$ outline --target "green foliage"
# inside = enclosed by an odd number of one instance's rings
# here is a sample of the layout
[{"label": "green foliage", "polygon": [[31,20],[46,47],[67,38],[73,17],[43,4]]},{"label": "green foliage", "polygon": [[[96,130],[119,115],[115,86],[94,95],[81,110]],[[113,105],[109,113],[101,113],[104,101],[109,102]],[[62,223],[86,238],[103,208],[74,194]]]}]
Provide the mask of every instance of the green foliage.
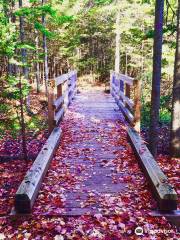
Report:
[{"label": "green foliage", "polygon": [[[169,95],[165,96],[161,96],[160,101],[160,118],[159,120],[160,124],[170,124],[171,120],[171,96]],[[146,102],[143,101],[143,99],[141,100],[143,104],[142,105],[141,118],[141,122],[143,127],[149,127],[150,121],[150,109],[151,105],[150,101]]]},{"label": "green foliage", "polygon": [[109,4],[113,2],[113,0],[95,0],[95,2],[94,0],[95,4],[100,5],[104,5]]},{"label": "green foliage", "polygon": [[20,99],[20,90],[19,86],[20,82],[21,81],[22,89],[22,96],[25,97],[29,94],[30,88],[30,86],[26,79],[19,79],[16,77],[10,75],[7,79],[5,90],[1,93],[3,98],[5,99],[6,98],[10,100],[16,100]]},{"label": "green foliage", "polygon": [[15,30],[15,26],[13,26],[13,24],[8,22],[6,17],[2,11],[0,14],[0,56],[12,56],[14,54],[15,46],[15,45],[17,34]]}]

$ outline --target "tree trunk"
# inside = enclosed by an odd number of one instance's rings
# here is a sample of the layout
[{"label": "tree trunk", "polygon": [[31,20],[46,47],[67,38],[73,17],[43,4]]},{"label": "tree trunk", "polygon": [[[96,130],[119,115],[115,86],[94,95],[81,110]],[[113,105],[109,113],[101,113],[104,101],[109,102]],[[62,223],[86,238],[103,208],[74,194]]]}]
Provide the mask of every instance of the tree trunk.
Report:
[{"label": "tree trunk", "polygon": [[178,7],[177,26],[177,34],[176,49],[175,60],[174,73],[173,90],[172,109],[172,115],[171,134],[171,142],[170,144],[171,152],[170,152],[172,157],[176,157],[180,158],[180,0],[178,0]]},{"label": "tree trunk", "polygon": [[156,0],[155,13],[155,30],[154,37],[153,58],[153,77],[152,82],[151,103],[151,108],[150,121],[149,142],[149,146],[152,154],[155,156],[157,155],[158,133],[159,119],[160,98],[160,92],[161,72],[161,67],[162,51],[162,47],[163,27],[163,20],[164,4],[164,0]]},{"label": "tree trunk", "polygon": [[[20,97],[20,107],[21,119],[21,123],[22,141],[22,147],[24,158],[24,160],[27,160],[27,154],[26,137],[25,125],[24,114],[23,105],[24,105],[22,89],[22,85],[21,76],[20,77],[19,85]],[[24,19],[21,15],[19,20],[20,22],[20,38],[22,44],[24,41]],[[26,61],[26,51],[27,50],[23,49],[21,51],[22,58],[22,62],[25,63]],[[22,69],[24,77],[26,78],[28,73],[27,69],[24,65]],[[22,5],[22,0],[19,0],[19,6],[21,9]]]},{"label": "tree trunk", "polygon": [[[44,58],[44,76],[45,84],[45,88],[46,98],[48,95],[48,60],[47,45],[47,39],[45,34],[43,34],[43,42]],[[46,22],[45,15],[43,15],[42,18],[42,23],[45,28],[46,26]],[[42,4],[43,6],[46,0],[42,0]]]},{"label": "tree trunk", "polygon": [[119,27],[120,23],[120,12],[119,8],[117,13],[116,20],[116,41],[115,56],[115,72],[119,73],[120,71],[120,25]]},{"label": "tree trunk", "polygon": [[[36,90],[38,94],[40,91],[40,68],[39,63],[40,62],[36,61],[35,65],[36,69]],[[36,59],[37,61],[38,59],[39,50],[38,52],[39,45],[39,39],[37,31],[36,32],[36,36],[35,40],[36,48]]]}]

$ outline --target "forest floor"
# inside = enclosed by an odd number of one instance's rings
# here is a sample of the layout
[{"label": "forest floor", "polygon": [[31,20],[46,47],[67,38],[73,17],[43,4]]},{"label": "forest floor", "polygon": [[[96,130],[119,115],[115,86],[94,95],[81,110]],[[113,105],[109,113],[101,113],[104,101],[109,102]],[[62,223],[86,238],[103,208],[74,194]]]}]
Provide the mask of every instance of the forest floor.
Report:
[{"label": "forest floor", "polygon": [[[17,218],[8,216],[13,205],[14,195],[26,171],[32,163],[32,160],[27,163],[21,160],[14,160],[3,163],[0,163],[0,171],[1,175],[0,182],[0,239],[34,239],[38,240],[42,239],[47,240],[54,239],[58,240],[69,239],[88,239],[92,240],[99,239],[115,240],[122,239],[179,239],[179,235],[176,228],[169,223],[164,217],[153,217],[150,215],[152,210],[156,208],[156,204],[152,196],[147,182],[138,164],[130,145],[127,140],[126,125],[123,118],[112,123],[112,121],[93,118],[91,122],[82,113],[83,106],[79,106],[75,101],[69,108],[61,125],[63,133],[61,143],[53,160],[39,195],[33,211],[34,215],[30,217]],[[111,168],[124,173],[118,178],[112,173],[111,178],[114,184],[119,184],[126,185],[126,188],[116,196],[106,195],[99,197],[93,191],[88,193],[89,197],[88,201],[81,201],[82,209],[97,201],[105,208],[107,213],[111,210],[115,212],[115,215],[106,216],[101,212],[91,215],[84,215],[76,217],[61,216],[60,210],[66,201],[66,195],[63,189],[79,189],[80,183],[85,180],[80,175],[86,170],[84,165],[76,166],[76,171],[71,172],[69,165],[62,160],[76,157],[84,152],[86,157],[92,154],[93,150],[87,146],[83,149],[72,148],[69,144],[74,143],[79,141],[83,142],[89,139],[89,132],[90,128],[96,130],[94,131],[96,141],[101,143],[107,151],[111,151],[111,146],[123,146],[124,148],[120,150],[113,150],[114,157]],[[170,159],[170,157],[161,153],[158,157],[158,162],[162,169],[168,177],[171,184],[175,187],[176,191],[180,194],[179,185],[179,167],[177,159]],[[8,145],[5,140],[1,140],[0,153],[12,153],[17,149],[17,144],[10,137]],[[46,134],[42,132],[37,139],[28,141],[30,145],[29,149],[34,149],[36,155],[46,138]],[[144,230],[144,235],[139,237],[134,234],[134,230],[137,226],[141,226]],[[80,95],[86,97],[90,90],[81,88]],[[94,87],[91,91],[99,90],[103,91],[103,88],[98,87]],[[91,159],[91,165],[95,164],[94,159]],[[111,126],[111,132],[107,127]],[[109,164],[105,160],[104,165]]]}]

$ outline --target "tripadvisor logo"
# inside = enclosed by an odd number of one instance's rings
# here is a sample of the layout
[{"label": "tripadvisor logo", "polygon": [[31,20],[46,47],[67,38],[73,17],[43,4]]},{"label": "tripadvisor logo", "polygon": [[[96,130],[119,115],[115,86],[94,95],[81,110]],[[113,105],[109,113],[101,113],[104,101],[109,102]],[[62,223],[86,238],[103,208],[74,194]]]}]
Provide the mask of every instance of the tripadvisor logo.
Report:
[{"label": "tripadvisor logo", "polygon": [[141,227],[136,227],[135,232],[136,235],[143,235],[143,228]]}]

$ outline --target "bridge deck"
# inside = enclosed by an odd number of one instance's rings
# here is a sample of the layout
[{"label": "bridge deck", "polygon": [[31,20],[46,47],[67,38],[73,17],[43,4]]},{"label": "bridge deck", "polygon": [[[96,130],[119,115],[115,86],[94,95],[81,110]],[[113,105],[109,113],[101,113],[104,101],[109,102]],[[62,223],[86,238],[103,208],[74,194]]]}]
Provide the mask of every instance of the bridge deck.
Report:
[{"label": "bridge deck", "polygon": [[[96,90],[91,92],[83,92],[77,95],[75,99],[65,115],[62,125],[63,133],[61,143],[52,162],[51,166],[45,179],[34,208],[34,214],[43,213],[43,214],[76,216],[76,215],[101,213],[104,214],[113,214],[122,212],[122,208],[128,198],[131,194],[136,195],[135,185],[142,184],[140,181],[142,174],[138,166],[131,148],[127,141],[126,130],[123,116],[118,109],[113,99],[110,94],[106,94],[101,91]],[[133,172],[134,180],[131,178]],[[135,179],[138,182],[134,183]],[[138,201],[137,195],[136,200]]]}]

